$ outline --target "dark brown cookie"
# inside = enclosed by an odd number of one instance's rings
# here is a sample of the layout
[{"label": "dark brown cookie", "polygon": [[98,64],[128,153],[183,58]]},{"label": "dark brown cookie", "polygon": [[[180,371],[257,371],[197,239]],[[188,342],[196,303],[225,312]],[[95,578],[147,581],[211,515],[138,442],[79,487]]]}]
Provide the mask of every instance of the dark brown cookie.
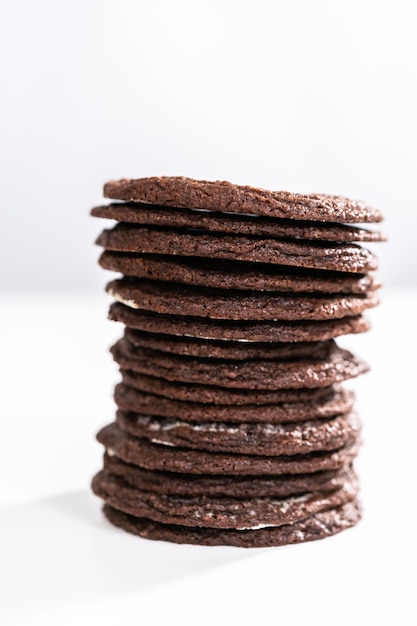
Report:
[{"label": "dark brown cookie", "polygon": [[116,220],[122,222],[133,223],[163,227],[197,229],[212,232],[252,235],[277,238],[330,241],[342,243],[361,242],[378,242],[387,240],[382,232],[334,223],[307,222],[264,217],[192,210],[170,207],[155,206],[141,203],[114,203],[108,205],[96,207],[91,210],[91,216]]},{"label": "dark brown cookie", "polygon": [[293,524],[244,531],[232,530],[222,530],[203,528],[194,528],[177,525],[162,524],[145,518],[138,518],[121,512],[107,505],[103,509],[105,515],[110,522],[128,532],[149,539],[208,546],[223,545],[248,548],[255,547],[266,547],[279,546],[317,540],[334,535],[355,525],[361,520],[361,508],[358,501],[354,500],[340,507],[321,512]]},{"label": "dark brown cookie", "polygon": [[253,423],[294,423],[302,421],[318,419],[326,419],[349,412],[353,409],[354,394],[343,389],[331,389],[325,396],[305,402],[299,401],[265,405],[225,405],[178,401],[144,392],[121,383],[115,386],[114,398],[117,405],[121,410],[145,415],[177,419],[198,423],[204,422]]},{"label": "dark brown cookie", "polygon": [[240,235],[227,235],[197,231],[189,231],[171,230],[119,223],[112,229],[105,229],[96,240],[96,244],[110,251],[123,252],[178,255],[182,257],[199,257],[215,259],[224,259],[268,263],[278,265],[355,273],[364,273],[378,269],[377,257],[367,249],[355,244],[343,244],[259,238]]},{"label": "dark brown cookie", "polygon": [[257,321],[233,321],[223,320],[219,321],[208,318],[199,318],[182,315],[166,315],[135,309],[116,302],[111,305],[109,311],[109,318],[122,323],[129,327],[147,332],[194,337],[205,339],[265,342],[271,341],[284,342],[306,342],[320,341],[339,336],[352,333],[361,333],[370,329],[370,323],[363,315],[320,321]]},{"label": "dark brown cookie", "polygon": [[332,340],[321,342],[301,342],[295,343],[263,342],[243,342],[203,340],[198,338],[182,337],[159,334],[146,333],[132,329],[126,328],[124,335],[127,340],[136,347],[147,348],[180,355],[222,359],[247,360],[259,358],[263,359],[286,360],[305,358],[324,358],[328,353]]},{"label": "dark brown cookie", "polygon": [[216,474],[261,476],[289,474],[300,474],[313,473],[319,471],[339,469],[351,463],[357,453],[359,442],[357,433],[345,446],[337,450],[329,451],[312,452],[304,455],[284,456],[267,456],[219,453],[178,448],[155,443],[129,435],[120,429],[115,422],[101,429],[97,435],[98,441],[104,446],[110,456],[116,456],[126,462],[148,469],[182,473],[199,474]]},{"label": "dark brown cookie", "polygon": [[290,293],[365,294],[379,288],[382,284],[371,274],[355,274],[308,270],[262,264],[256,264],[234,261],[220,261],[188,257],[146,256],[129,253],[112,252],[104,251],[100,257],[99,264],[105,269],[121,273],[127,276],[213,288],[264,291],[274,291]]},{"label": "dark brown cookie", "polygon": [[330,349],[327,358],[319,360],[290,361],[286,362],[257,360],[249,361],[225,361],[206,359],[199,359],[169,354],[146,349],[136,348],[125,339],[121,339],[110,350],[116,362],[123,368],[159,378],[175,381],[244,389],[274,390],[279,389],[324,387],[359,375],[369,370],[366,364],[347,351],[334,346]]},{"label": "dark brown cookie", "polygon": [[227,497],[216,498],[207,496],[197,497],[188,497],[155,493],[140,490],[130,485],[119,477],[103,470],[93,478],[92,487],[95,494],[101,498],[110,506],[136,517],[143,517],[167,524],[177,524],[193,527],[216,528],[229,528],[244,530],[255,526],[277,526],[294,523],[324,510],[335,508],[353,500],[356,496],[358,491],[357,479],[353,471],[340,489],[332,492],[320,493],[308,493],[297,496],[288,496],[284,498],[255,498],[246,500]]},{"label": "dark brown cookie", "polygon": [[339,449],[360,432],[360,423],[355,414],[341,415],[325,420],[310,420],[293,424],[243,423],[245,424],[214,422],[191,423],[186,421],[160,417],[153,417],[118,410],[116,414],[116,421],[121,430],[133,436],[146,439],[158,443],[182,448],[239,454],[274,456],[281,455],[291,456],[305,454],[315,451]]},{"label": "dark brown cookie", "polygon": [[223,405],[227,406],[232,405],[240,406],[249,405],[276,405],[282,403],[308,403],[312,406],[317,403],[331,402],[338,387],[337,385],[306,389],[283,389],[270,391],[266,390],[260,390],[240,389],[217,387],[213,385],[202,385],[173,382],[139,373],[124,368],[120,370],[124,384],[140,391],[183,402],[214,404],[218,406]]},{"label": "dark brown cookie", "polygon": [[215,319],[238,320],[279,320],[288,321],[309,320],[320,321],[355,316],[378,304],[378,298],[375,292],[361,296],[332,296],[295,294],[239,292],[160,283],[139,279],[122,278],[110,282],[106,288],[107,292],[119,302],[135,309],[143,309],[162,314],[183,315]]},{"label": "dark brown cookie", "polygon": [[184,177],[151,177],[138,179],[125,179],[107,182],[104,186],[104,196],[113,199],[192,209],[200,209],[233,213],[244,213],[289,219],[349,223],[381,222],[383,218],[381,212],[366,205],[362,202],[350,200],[344,197],[322,194],[301,195],[283,191],[270,191],[253,187],[236,185],[226,181],[212,181],[196,180]]},{"label": "dark brown cookie", "polygon": [[322,471],[310,474],[259,477],[255,476],[199,475],[147,470],[131,464],[126,463],[114,456],[104,453],[104,469],[114,475],[118,476],[134,487],[144,491],[168,495],[197,496],[209,496],[216,497],[227,496],[239,499],[270,497],[284,497],[292,495],[298,495],[313,491],[324,493],[341,488],[348,476],[349,467],[344,467],[339,470]]}]

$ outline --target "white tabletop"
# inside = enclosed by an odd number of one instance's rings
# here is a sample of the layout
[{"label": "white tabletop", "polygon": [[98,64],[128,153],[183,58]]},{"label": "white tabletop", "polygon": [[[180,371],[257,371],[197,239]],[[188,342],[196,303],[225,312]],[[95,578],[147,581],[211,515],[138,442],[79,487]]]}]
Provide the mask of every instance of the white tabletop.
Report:
[{"label": "white tabletop", "polygon": [[375,623],[416,624],[417,616],[414,599],[416,550],[415,527],[415,447],[417,412],[415,398],[417,292],[405,291],[384,293],[382,306],[372,312],[373,330],[365,335],[344,337],[340,344],[351,348],[372,365],[372,372],[349,385],[358,391],[357,405],[364,424],[364,440],[357,466],[361,478],[364,519],[357,527],[326,540],[281,548],[248,550],[224,547],[209,548],[149,541],[126,534],[107,523],[101,514],[101,502],[90,493],[89,481],[101,466],[102,449],[93,438],[99,427],[113,420],[112,388],[119,376],[106,348],[121,334],[121,327],[105,319],[108,300],[103,294],[11,294],[1,296],[1,344],[2,453],[0,457],[0,598],[0,624],[56,625],[169,624],[358,624]]}]

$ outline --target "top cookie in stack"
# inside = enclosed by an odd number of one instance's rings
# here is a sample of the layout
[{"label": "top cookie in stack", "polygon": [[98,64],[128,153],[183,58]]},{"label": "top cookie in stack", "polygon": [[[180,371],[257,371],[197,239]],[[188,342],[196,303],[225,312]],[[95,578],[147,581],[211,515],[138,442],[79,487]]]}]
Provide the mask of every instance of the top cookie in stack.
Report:
[{"label": "top cookie in stack", "polygon": [[[278,545],[319,538],[351,526],[359,519],[356,478],[351,466],[358,445],[359,425],[353,410],[353,397],[338,384],[367,370],[366,364],[334,343],[335,336],[366,331],[370,327],[362,312],[378,303],[377,258],[359,243],[383,241],[381,232],[352,225],[382,221],[382,214],[360,202],[329,195],[305,195],[268,191],[221,182],[198,181],[181,177],[112,181],[104,186],[105,197],[123,201],[92,209],[92,215],[119,221],[113,229],[103,231],[96,242],[104,248],[99,262],[102,267],[123,274],[106,288],[116,301],[110,308],[110,318],[126,325],[125,336],[112,347],[113,356],[121,368],[123,383],[116,387],[117,420],[97,435],[106,448],[105,469],[94,478],[93,490],[106,501],[105,512],[112,522],[142,536],[205,544]],[[207,497],[208,484],[214,495]],[[242,493],[241,476],[246,482]]]}]

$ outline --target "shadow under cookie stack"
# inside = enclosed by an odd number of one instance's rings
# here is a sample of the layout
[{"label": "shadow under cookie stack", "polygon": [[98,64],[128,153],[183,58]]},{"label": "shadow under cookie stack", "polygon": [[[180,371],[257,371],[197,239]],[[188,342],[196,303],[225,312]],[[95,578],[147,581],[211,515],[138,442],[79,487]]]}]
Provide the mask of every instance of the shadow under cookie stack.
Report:
[{"label": "shadow under cookie stack", "polygon": [[108,317],[125,325],[123,337],[110,349],[123,377],[115,390],[116,420],[98,433],[98,440],[105,447],[104,468],[93,478],[93,491],[104,500],[104,513],[111,523],[141,537],[184,543],[249,547],[276,546],[324,538],[353,526],[359,521],[358,484],[353,465],[360,441],[360,424],[354,410],[354,396],[342,383],[367,371],[366,364],[334,341],[343,334],[367,332],[369,324],[362,312],[377,304],[376,257],[359,243],[383,241],[383,234],[351,224],[380,222],[383,215],[362,203],[335,196],[293,194],[176,177],[113,181],[104,186],[104,196],[119,201],[93,209],[91,215],[118,221],[115,227],[103,231],[96,242],[105,249],[98,261],[103,268],[123,274],[106,287],[114,300]]}]

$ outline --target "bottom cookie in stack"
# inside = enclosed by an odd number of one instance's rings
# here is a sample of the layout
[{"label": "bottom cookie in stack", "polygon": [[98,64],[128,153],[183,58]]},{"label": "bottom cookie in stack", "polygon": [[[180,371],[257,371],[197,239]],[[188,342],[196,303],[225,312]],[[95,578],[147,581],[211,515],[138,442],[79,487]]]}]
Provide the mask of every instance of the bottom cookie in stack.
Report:
[{"label": "bottom cookie in stack", "polygon": [[209,528],[198,528],[169,524],[160,524],[149,519],[132,516],[107,505],[103,509],[104,513],[110,522],[128,532],[150,539],[202,545],[228,545],[238,547],[268,547],[299,543],[320,539],[336,534],[357,524],[360,519],[360,506],[354,501],[330,510],[326,510],[294,523],[255,529],[241,530],[228,529],[220,530]]}]

